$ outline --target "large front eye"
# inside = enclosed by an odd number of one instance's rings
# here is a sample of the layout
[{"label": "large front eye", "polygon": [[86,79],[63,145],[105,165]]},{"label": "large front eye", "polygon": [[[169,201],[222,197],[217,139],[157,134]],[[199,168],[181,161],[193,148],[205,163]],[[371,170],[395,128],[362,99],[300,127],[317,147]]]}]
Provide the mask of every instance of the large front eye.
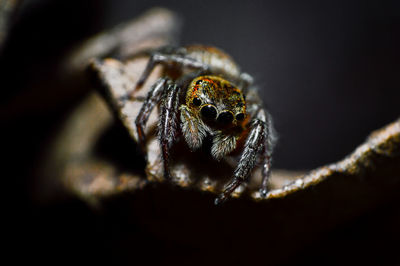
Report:
[{"label": "large front eye", "polygon": [[217,114],[217,111],[215,107],[211,105],[207,105],[201,108],[201,114],[203,118],[211,120],[211,119],[215,119]]},{"label": "large front eye", "polygon": [[240,113],[236,115],[236,120],[240,121],[244,119],[245,117],[244,113]]},{"label": "large front eye", "polygon": [[217,121],[222,124],[226,124],[225,125],[229,124],[233,121],[233,117],[232,113],[228,111],[225,111],[221,113],[220,114],[218,117]]}]

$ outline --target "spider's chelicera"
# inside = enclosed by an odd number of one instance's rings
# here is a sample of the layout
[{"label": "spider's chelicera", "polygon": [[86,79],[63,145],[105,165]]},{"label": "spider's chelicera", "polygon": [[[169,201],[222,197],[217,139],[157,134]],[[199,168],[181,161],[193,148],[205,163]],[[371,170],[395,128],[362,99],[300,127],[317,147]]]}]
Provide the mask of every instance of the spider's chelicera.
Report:
[{"label": "spider's chelicera", "polygon": [[164,68],[164,75],[153,84],[136,119],[136,125],[140,146],[145,149],[145,139],[144,128],[152,110],[158,104],[160,108],[159,131],[159,139],[162,152],[165,179],[170,180],[171,176],[169,165],[170,149],[178,135],[182,135],[191,150],[195,150],[201,147],[206,137],[212,137],[211,156],[218,160],[230,154],[240,150],[241,154],[232,178],[215,202],[217,204],[223,202],[236,188],[249,179],[253,168],[257,163],[261,163],[262,179],[260,191],[261,196],[266,197],[271,165],[271,158],[275,137],[271,117],[264,107],[256,91],[252,86],[252,77],[246,73],[242,72],[230,56],[215,47],[195,45],[177,48],[167,46],[156,50],[144,52],[150,59],[133,93],[142,86],[155,66],[160,63]]}]

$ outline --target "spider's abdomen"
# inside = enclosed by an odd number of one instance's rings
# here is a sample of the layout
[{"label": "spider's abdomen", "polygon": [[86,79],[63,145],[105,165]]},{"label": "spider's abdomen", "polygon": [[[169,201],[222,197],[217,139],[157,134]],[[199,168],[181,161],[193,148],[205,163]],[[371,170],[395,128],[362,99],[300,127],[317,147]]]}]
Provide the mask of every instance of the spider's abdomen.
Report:
[{"label": "spider's abdomen", "polygon": [[240,69],[234,61],[229,55],[217,48],[211,46],[199,45],[193,45],[189,46],[186,46],[187,55],[192,58],[204,63],[209,66],[214,74],[223,73],[227,74],[231,77],[238,77],[240,74]]}]

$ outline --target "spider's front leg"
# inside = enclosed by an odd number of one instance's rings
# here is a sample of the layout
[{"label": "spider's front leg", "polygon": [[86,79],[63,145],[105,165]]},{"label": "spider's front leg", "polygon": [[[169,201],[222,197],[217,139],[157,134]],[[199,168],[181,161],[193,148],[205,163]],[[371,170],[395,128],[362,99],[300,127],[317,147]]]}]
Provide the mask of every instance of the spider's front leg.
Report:
[{"label": "spider's front leg", "polygon": [[146,137],[144,132],[144,128],[149,118],[151,113],[154,108],[160,101],[167,84],[168,78],[160,78],[152,86],[143,104],[135,121],[138,137],[138,141],[143,153],[146,154],[145,144],[146,142]]},{"label": "spider's front leg", "polygon": [[[271,148],[272,149],[272,145],[269,147],[268,143],[272,143],[272,137],[270,128],[273,127],[268,122],[265,111],[261,108],[257,113],[255,118],[251,122],[251,127],[249,135],[246,141],[245,147],[243,151],[237,167],[236,168],[232,179],[226,186],[224,190],[215,201],[216,206],[217,205],[225,201],[233,192],[239,186],[250,177],[251,172],[256,164],[258,154],[259,154],[266,149]],[[267,182],[270,174],[270,156],[264,158],[264,165],[268,165],[268,169],[263,167],[265,171],[265,177],[263,174],[263,184]],[[269,153],[271,155],[272,150]]]},{"label": "spider's front leg", "polygon": [[169,163],[170,149],[176,137],[178,128],[179,96],[180,88],[175,84],[170,84],[163,94],[161,103],[160,108],[160,114],[161,116],[158,127],[159,129],[159,139],[162,151],[162,156],[164,167],[164,176],[166,180],[171,180],[171,176],[169,168]]}]

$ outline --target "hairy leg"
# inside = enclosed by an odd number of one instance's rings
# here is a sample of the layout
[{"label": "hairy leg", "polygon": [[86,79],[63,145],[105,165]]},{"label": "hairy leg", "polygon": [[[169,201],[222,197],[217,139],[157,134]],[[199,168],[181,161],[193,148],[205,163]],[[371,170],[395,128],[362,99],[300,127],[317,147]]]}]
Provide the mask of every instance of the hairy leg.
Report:
[{"label": "hairy leg", "polygon": [[185,56],[181,51],[180,53],[179,48],[173,49],[169,46],[168,49],[161,49],[156,51],[151,54],[149,61],[144,71],[138,81],[131,95],[138,89],[140,89],[151,73],[154,68],[157,64],[161,64],[165,65],[172,64],[177,64],[186,67],[197,69],[204,71],[208,71],[209,67],[205,64],[199,61],[189,57]]},{"label": "hairy leg", "polygon": [[265,156],[261,171],[262,173],[262,179],[260,191],[260,196],[265,198],[269,190],[268,187],[270,177],[271,173],[271,157],[269,156]]},{"label": "hairy leg", "polygon": [[[226,200],[229,195],[238,187],[245,181],[249,178],[250,174],[256,163],[258,154],[263,151],[266,143],[266,139],[269,139],[268,132],[268,128],[265,111],[260,108],[256,115],[253,119],[251,123],[251,129],[248,137],[246,141],[245,147],[243,151],[237,167],[236,168],[232,179],[227,185],[224,190],[215,201],[215,204],[219,204]],[[269,175],[269,167],[266,174]]]},{"label": "hairy leg", "polygon": [[242,72],[239,77],[238,86],[242,91],[245,94],[247,94],[248,89],[253,83],[253,77],[247,73],[243,72]]},{"label": "hairy leg", "polygon": [[141,147],[143,152],[145,153],[145,149],[146,137],[144,132],[144,128],[147,122],[152,111],[161,99],[161,97],[166,86],[167,80],[166,78],[159,78],[156,82],[151,88],[143,104],[135,121],[139,144]]},{"label": "hairy leg", "polygon": [[169,168],[169,163],[170,149],[175,138],[178,129],[179,95],[180,88],[175,84],[173,85],[168,85],[168,88],[164,91],[160,107],[160,112],[161,116],[159,124],[159,139],[162,151],[162,155],[164,167],[164,175],[165,179],[170,180],[171,176]]},{"label": "hairy leg", "polygon": [[273,125],[272,120],[270,115],[265,116],[267,136],[266,139],[265,137],[264,144],[263,159],[261,172],[262,176],[262,180],[260,190],[259,189],[261,198],[262,197],[266,197],[268,190],[269,181],[271,174],[271,157],[273,149],[273,147],[276,141],[276,134]]}]

